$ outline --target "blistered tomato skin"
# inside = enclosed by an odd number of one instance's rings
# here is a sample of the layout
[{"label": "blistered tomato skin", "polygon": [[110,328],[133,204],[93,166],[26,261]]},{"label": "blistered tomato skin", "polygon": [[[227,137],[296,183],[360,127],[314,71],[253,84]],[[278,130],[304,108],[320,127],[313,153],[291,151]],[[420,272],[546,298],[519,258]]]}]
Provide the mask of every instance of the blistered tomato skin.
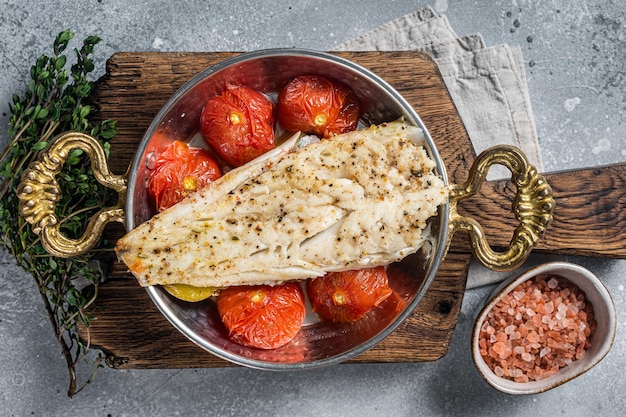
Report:
[{"label": "blistered tomato skin", "polygon": [[380,266],[375,268],[355,270],[342,272],[331,272],[320,278],[312,279],[307,282],[307,291],[313,310],[319,315],[334,322],[352,323],[360,319],[391,295],[392,291],[388,284],[388,278],[384,267]]},{"label": "blistered tomato skin", "polygon": [[326,138],[334,135],[356,130],[358,123],[360,112],[358,99],[356,95],[351,89],[344,85],[320,76],[300,76],[295,78],[282,89],[278,99],[278,120],[286,130],[295,132],[300,131],[314,134]]},{"label": "blistered tomato skin", "polygon": [[227,86],[226,90],[221,94],[208,101],[203,110],[200,123],[202,135],[209,145],[223,161],[232,166],[240,166],[274,148],[274,124],[275,120],[274,105],[266,96],[250,88],[243,86]]},{"label": "blistered tomato skin", "polygon": [[221,291],[216,300],[219,315],[229,334],[230,339],[239,344],[260,349],[273,349],[281,347],[291,341],[301,328],[305,314],[304,296],[300,285],[295,283],[287,283],[282,285],[272,286],[264,285],[227,287]]},{"label": "blistered tomato skin", "polygon": [[160,154],[149,173],[148,184],[148,192],[155,198],[157,210],[162,211],[172,206],[196,190],[218,179],[221,175],[221,171],[217,162],[209,152],[203,149],[191,147],[186,143],[179,141],[174,141]]}]

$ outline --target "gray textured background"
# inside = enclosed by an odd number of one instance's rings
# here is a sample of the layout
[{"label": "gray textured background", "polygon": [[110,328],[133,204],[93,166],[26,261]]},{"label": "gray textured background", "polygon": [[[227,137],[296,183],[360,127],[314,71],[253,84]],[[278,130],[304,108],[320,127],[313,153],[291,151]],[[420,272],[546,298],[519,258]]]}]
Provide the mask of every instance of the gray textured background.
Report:
[{"label": "gray textured background", "polygon": [[[29,68],[39,54],[48,53],[55,35],[68,27],[81,39],[94,33],[104,39],[96,49],[98,75],[103,75],[105,59],[117,51],[239,51],[292,46],[324,50],[428,4],[448,17],[457,34],[482,33],[487,44],[508,43],[522,46],[533,108],[546,172],[626,161],[626,4],[621,0],[564,0],[386,1],[252,1],[205,2],[201,1],[12,1],[0,0],[0,148],[7,143],[6,128],[11,94],[25,91]],[[585,375],[545,394],[517,397],[501,394],[484,383],[470,362],[469,339],[473,317],[491,288],[468,290],[449,353],[437,362],[410,364],[343,365],[299,373],[270,373],[240,368],[138,371],[102,370],[93,384],[72,400],[65,396],[68,375],[33,280],[17,268],[9,254],[0,249],[0,415],[13,416],[118,416],[237,415],[316,416],[337,415],[450,416],[525,415],[624,415],[626,411],[626,344],[624,340],[626,261],[567,258],[590,268],[602,278],[614,298],[619,314],[617,340],[606,359]]]}]

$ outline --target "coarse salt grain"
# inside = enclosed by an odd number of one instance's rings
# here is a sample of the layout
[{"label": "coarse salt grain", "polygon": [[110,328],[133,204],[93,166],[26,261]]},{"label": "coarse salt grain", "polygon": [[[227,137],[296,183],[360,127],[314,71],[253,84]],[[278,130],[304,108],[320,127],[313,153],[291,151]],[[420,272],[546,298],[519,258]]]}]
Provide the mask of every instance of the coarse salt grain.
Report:
[{"label": "coarse salt grain", "polygon": [[589,337],[595,328],[595,323],[591,303],[586,303],[584,293],[572,283],[552,275],[544,275],[526,281],[520,284],[511,292],[512,296],[505,296],[488,313],[480,332],[479,341],[482,357],[490,368],[498,376],[520,382],[541,379],[554,374],[561,368],[582,357],[590,345]]}]

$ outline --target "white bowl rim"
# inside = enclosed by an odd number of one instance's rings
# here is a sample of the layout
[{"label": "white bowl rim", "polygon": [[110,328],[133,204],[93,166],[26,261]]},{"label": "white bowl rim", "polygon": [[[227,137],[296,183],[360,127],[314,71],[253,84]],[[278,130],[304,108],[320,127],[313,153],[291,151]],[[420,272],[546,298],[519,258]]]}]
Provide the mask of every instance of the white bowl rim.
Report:
[{"label": "white bowl rim", "polygon": [[[516,276],[511,277],[500,284],[490,296],[486,304],[480,311],[475,322],[471,339],[473,360],[477,369],[486,382],[496,389],[509,394],[534,394],[547,391],[575,378],[586,372],[602,360],[609,352],[614,342],[616,330],[616,316],[615,305],[609,292],[600,279],[589,270],[577,264],[566,262],[548,262],[531,268]],[[480,354],[478,345],[481,326],[487,314],[497,302],[519,284],[537,275],[550,273],[556,275],[572,282],[585,292],[587,300],[592,303],[597,324],[592,340],[592,346],[583,358],[562,369],[556,374],[542,380],[520,383],[496,376],[486,364]]]}]

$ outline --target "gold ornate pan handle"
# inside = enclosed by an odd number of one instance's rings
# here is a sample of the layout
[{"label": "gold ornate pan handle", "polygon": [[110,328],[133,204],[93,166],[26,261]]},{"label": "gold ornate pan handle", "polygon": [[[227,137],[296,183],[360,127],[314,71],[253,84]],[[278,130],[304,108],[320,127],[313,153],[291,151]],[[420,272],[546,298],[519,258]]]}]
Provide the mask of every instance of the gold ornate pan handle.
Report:
[{"label": "gold ornate pan handle", "polygon": [[[537,173],[536,169],[533,165],[529,164],[521,151],[515,147],[503,145],[488,149],[481,153],[473,163],[468,180],[462,185],[452,185],[450,195],[450,221],[448,239],[451,239],[456,230],[465,230],[469,235],[473,254],[482,265],[497,271],[504,271],[509,270],[525,260],[533,247],[543,235],[546,229],[552,220],[555,203],[551,189],[545,178]],[[518,189],[512,205],[513,212],[519,223],[515,230],[508,248],[503,252],[495,252],[487,242],[483,229],[476,220],[460,215],[457,208],[458,201],[473,195],[480,189],[490,167],[495,164],[505,165],[512,173],[511,180]]]},{"label": "gold ornate pan handle", "polygon": [[[124,207],[126,196],[127,181],[126,176],[113,175],[108,168],[105,153],[98,141],[89,135],[77,132],[67,132],[56,137],[23,174],[22,181],[18,188],[18,196],[20,200],[20,210],[26,221],[32,225],[33,232],[40,235],[44,246],[48,252],[56,256],[68,258],[86,252],[96,245],[106,224],[113,221],[124,222]],[[55,177],[60,172],[70,153],[73,149],[81,149],[89,155],[94,176],[103,185],[118,192],[118,200],[115,206],[101,209],[90,221],[83,235],[77,239],[71,239],[61,233],[59,221],[55,213],[55,208],[61,196],[61,190]]]}]

